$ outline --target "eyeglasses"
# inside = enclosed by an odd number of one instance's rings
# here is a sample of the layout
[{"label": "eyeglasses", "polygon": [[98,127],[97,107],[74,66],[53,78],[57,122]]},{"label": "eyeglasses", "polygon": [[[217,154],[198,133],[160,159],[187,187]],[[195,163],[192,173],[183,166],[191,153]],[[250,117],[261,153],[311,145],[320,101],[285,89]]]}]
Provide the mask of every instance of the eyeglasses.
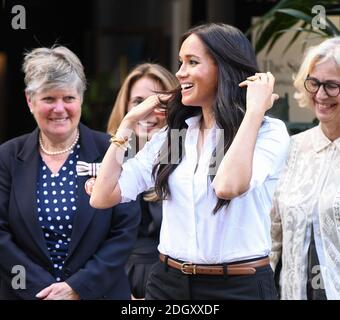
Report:
[{"label": "eyeglasses", "polygon": [[330,82],[326,81],[327,82],[320,82],[317,78],[307,77],[305,81],[304,82],[304,86],[306,90],[310,93],[314,94],[318,92],[318,91],[321,85],[326,93],[329,97],[336,97],[339,95],[340,91],[340,84],[334,82]]}]

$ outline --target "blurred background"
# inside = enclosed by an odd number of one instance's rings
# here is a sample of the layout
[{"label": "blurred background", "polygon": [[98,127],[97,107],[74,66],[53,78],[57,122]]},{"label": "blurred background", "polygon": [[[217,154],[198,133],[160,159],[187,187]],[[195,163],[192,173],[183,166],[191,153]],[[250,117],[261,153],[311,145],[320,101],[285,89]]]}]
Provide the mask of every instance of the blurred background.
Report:
[{"label": "blurred background", "polygon": [[[0,0],[0,143],[31,130],[36,126],[25,101],[23,75],[21,68],[24,51],[37,47],[58,44],[67,46],[79,56],[85,68],[88,84],[83,109],[83,121],[94,129],[105,130],[108,118],[119,87],[130,69],[137,64],[145,61],[160,63],[175,73],[177,69],[178,43],[181,34],[192,25],[208,22],[222,22],[231,24],[246,32],[255,21],[283,1],[263,0],[85,0],[81,1],[71,0],[34,0],[20,1]],[[299,126],[297,130],[302,130],[313,125],[313,115],[304,109],[302,113],[292,98],[291,77],[295,67],[299,65],[302,55],[301,41],[297,42],[283,55],[285,44],[289,39],[281,39],[273,51],[267,52],[263,50],[258,53],[259,64],[263,71],[271,70],[278,80],[278,93],[282,96],[275,109],[276,115],[294,127],[294,123]],[[19,5],[25,9],[25,21],[19,19],[19,12],[12,9]],[[251,30],[248,34],[250,40],[254,41]],[[335,20],[335,24],[339,24],[339,20]]]}]

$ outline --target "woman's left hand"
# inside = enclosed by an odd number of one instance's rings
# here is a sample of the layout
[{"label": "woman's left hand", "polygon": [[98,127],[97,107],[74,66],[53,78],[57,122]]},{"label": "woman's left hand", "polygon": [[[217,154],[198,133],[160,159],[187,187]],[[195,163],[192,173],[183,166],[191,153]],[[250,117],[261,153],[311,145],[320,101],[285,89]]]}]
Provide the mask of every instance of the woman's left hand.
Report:
[{"label": "woman's left hand", "polygon": [[42,300],[80,300],[80,296],[65,282],[62,282],[58,283],[54,283],[51,285],[40,291],[36,296],[38,298]]},{"label": "woman's left hand", "polygon": [[269,72],[265,73],[257,73],[253,76],[248,77],[247,79],[239,84],[240,87],[247,87],[247,111],[258,111],[264,114],[268,110],[272,107],[275,100],[276,100],[280,97],[273,92],[275,80],[274,76]]},{"label": "woman's left hand", "polygon": [[151,114],[155,112],[159,114],[161,109],[162,103],[167,101],[171,98],[171,94],[155,94],[148,97],[142,102],[130,110],[124,117],[120,124],[119,129],[130,129],[135,126],[138,122],[143,120],[147,118]]}]

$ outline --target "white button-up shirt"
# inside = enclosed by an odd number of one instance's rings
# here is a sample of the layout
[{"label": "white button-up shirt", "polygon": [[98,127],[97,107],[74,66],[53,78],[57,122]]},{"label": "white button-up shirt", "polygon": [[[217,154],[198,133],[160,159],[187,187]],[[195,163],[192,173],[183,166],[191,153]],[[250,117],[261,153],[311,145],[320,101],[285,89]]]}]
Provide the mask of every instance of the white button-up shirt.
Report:
[{"label": "white button-up shirt", "polygon": [[[216,145],[218,128],[214,127],[208,135],[201,150],[201,154],[198,160],[197,147],[201,115],[186,120],[188,127],[185,142],[185,156],[169,178],[171,197],[163,202],[163,217],[158,250],[162,253],[176,259],[204,264],[216,264],[264,256],[269,254],[271,246],[270,231],[270,211],[273,192],[288,151],[289,137],[283,121],[266,117],[259,131],[253,159],[253,172],[249,190],[244,194],[231,200],[230,204],[213,215],[213,210],[217,202],[217,198],[209,174],[209,164],[212,153]],[[152,169],[158,158],[158,153],[162,145],[167,140],[167,131],[163,130],[154,136],[136,156],[123,164],[123,169],[119,182],[122,195],[122,202],[135,200],[138,194],[153,186]]]}]

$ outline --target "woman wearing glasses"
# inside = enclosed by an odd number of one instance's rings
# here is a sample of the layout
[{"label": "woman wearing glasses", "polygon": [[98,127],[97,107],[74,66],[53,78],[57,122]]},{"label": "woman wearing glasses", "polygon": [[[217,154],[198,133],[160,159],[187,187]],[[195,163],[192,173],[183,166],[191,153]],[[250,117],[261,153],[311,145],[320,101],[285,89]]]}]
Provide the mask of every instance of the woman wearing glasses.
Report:
[{"label": "woman wearing glasses", "polygon": [[313,110],[319,122],[318,126],[292,137],[290,151],[285,170],[281,178],[275,193],[272,214],[272,232],[273,244],[271,258],[272,264],[275,268],[281,256],[282,260],[282,267],[280,277],[280,291],[282,299],[340,299],[340,143],[340,36],[325,41],[319,45],[309,49],[295,79],[294,85],[297,90],[296,97],[301,107],[308,106]]}]

